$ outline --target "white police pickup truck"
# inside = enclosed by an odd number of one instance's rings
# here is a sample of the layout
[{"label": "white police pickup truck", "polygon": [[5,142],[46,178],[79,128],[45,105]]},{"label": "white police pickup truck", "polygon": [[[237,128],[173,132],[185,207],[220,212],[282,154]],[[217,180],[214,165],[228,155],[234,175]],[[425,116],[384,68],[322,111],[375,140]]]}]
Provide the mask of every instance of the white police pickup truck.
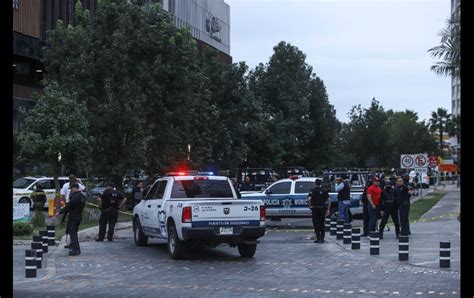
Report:
[{"label": "white police pickup truck", "polygon": [[177,176],[167,176],[157,179],[144,198],[133,208],[133,228],[135,244],[140,247],[147,244],[149,238],[159,238],[167,240],[169,254],[172,259],[182,258],[184,248],[192,244],[204,244],[213,247],[227,242],[232,248],[237,246],[241,257],[252,257],[255,253],[259,237],[265,236],[265,206],[261,200],[248,200],[240,199],[240,195],[235,191],[229,178],[221,176],[190,175],[181,173]]}]

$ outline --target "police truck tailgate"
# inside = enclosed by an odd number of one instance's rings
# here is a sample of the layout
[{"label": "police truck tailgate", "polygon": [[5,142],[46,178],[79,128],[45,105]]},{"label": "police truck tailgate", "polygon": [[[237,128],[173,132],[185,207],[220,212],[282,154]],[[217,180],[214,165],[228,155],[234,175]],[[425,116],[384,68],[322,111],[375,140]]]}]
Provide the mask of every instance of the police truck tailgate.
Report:
[{"label": "police truck tailgate", "polygon": [[[265,222],[260,220],[261,218],[261,208],[262,206],[253,200],[214,200],[208,200],[188,203],[192,208],[192,227],[217,227],[250,226],[263,226]],[[221,229],[221,232],[227,232],[231,233],[231,229]]]}]

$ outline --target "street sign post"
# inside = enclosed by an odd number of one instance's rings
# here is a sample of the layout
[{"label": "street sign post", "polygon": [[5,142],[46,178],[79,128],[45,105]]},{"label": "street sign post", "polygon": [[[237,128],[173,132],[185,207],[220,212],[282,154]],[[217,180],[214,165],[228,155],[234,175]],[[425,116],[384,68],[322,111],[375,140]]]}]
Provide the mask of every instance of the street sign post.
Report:
[{"label": "street sign post", "polygon": [[406,169],[427,168],[429,164],[429,160],[427,154],[402,154],[400,159],[401,163],[401,167],[402,169]]}]

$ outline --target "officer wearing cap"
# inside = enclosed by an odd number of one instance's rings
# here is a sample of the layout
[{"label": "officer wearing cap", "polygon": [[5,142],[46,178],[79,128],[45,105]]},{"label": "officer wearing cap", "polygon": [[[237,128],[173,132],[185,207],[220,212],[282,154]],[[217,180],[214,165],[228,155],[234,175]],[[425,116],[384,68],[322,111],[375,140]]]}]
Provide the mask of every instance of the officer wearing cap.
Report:
[{"label": "officer wearing cap", "polygon": [[329,216],[330,212],[331,202],[329,195],[327,191],[321,187],[321,180],[316,178],[315,182],[315,186],[308,195],[308,199],[309,207],[312,212],[312,219],[315,232],[316,236],[314,243],[324,243],[325,231],[325,226],[324,228],[325,221],[325,217]]},{"label": "officer wearing cap", "polygon": [[67,229],[69,233],[71,240],[69,248],[70,249],[69,256],[79,255],[81,252],[79,244],[77,232],[78,232],[79,226],[82,220],[82,213],[84,209],[85,205],[86,199],[85,195],[80,191],[80,186],[76,183],[71,183],[70,186],[71,194],[68,201],[65,206],[65,207],[60,210],[60,212],[56,213],[55,216],[62,214],[68,213]]},{"label": "officer wearing cap", "polygon": [[99,221],[99,233],[98,237],[95,241],[103,241],[105,237],[106,229],[108,223],[108,231],[107,235],[108,241],[113,241],[114,230],[118,217],[118,212],[120,208],[124,205],[127,199],[123,195],[122,193],[114,189],[115,187],[113,183],[109,182],[106,189],[103,193],[97,200],[99,205],[101,209],[101,215]]}]

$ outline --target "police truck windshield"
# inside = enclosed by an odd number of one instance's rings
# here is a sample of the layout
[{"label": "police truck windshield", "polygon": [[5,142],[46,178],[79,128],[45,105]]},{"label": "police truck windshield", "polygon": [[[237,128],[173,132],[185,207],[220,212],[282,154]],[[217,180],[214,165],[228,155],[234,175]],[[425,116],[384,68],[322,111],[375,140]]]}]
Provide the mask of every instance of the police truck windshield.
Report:
[{"label": "police truck windshield", "polygon": [[13,188],[18,188],[22,189],[27,188],[30,184],[34,182],[34,180],[30,179],[22,178],[13,182]]},{"label": "police truck windshield", "polygon": [[201,180],[191,179],[189,180],[178,180],[174,183],[171,195],[171,199],[188,198],[233,198],[232,190],[230,185],[227,180],[219,180],[205,179]]}]

